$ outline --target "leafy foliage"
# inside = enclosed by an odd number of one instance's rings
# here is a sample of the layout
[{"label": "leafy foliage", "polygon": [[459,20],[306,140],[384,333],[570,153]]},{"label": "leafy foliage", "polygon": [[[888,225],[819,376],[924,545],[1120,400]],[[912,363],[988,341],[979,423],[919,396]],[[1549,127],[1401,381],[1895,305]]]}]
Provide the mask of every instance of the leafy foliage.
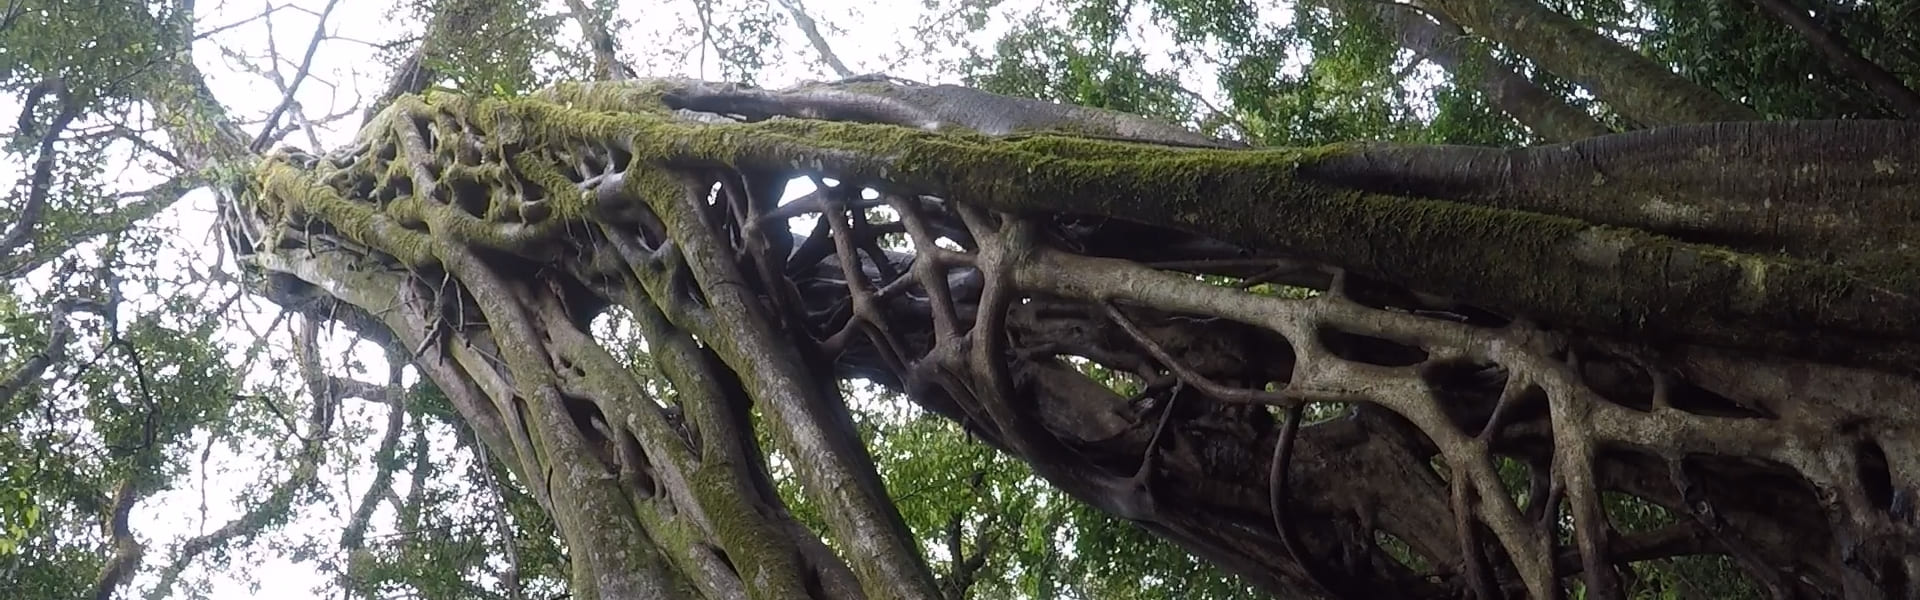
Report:
[{"label": "leafy foliage", "polygon": [[1083,19],[1098,31],[1107,31],[1111,35],[1093,36],[1059,27],[1033,15],[997,42],[994,57],[974,57],[965,66],[974,73],[966,79],[968,85],[998,93],[1129,112],[1174,122],[1192,121],[1197,106],[1174,73],[1147,69],[1144,52],[1120,50],[1115,23],[1090,17]]},{"label": "leafy foliage", "polygon": [[[939,575],[950,586],[957,576],[969,581],[964,597],[986,600],[1013,600],[1031,598],[1136,599],[1164,598],[1227,599],[1264,597],[1229,575],[1125,521],[1093,509],[1052,488],[1026,465],[978,441],[952,422],[920,411],[892,392],[863,387],[854,397],[863,397],[857,417],[867,441],[901,511]],[[783,496],[805,520],[819,527],[818,509],[806,501],[791,478],[782,478]]]}]

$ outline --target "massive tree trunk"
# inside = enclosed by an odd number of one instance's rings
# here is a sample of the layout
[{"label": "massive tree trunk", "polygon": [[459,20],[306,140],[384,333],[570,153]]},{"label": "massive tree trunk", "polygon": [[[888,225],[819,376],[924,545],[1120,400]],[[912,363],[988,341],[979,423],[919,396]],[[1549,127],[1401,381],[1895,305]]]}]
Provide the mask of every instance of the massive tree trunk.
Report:
[{"label": "massive tree trunk", "polygon": [[[779,92],[679,80],[564,85],[532,98],[404,97],[370,121],[355,146],[316,156],[282,150],[259,161],[229,192],[229,231],[263,294],[405,349],[486,445],[553,515],[572,557],[574,598],[937,598],[939,591],[853,429],[835,380],[859,376],[896,389],[1026,463],[1065,492],[1166,538],[1284,597],[1554,597],[1578,582],[1595,598],[1618,595],[1617,565],[1686,554],[1729,554],[1778,597],[1911,598],[1920,570],[1912,498],[1920,478],[1914,405],[1920,399],[1920,313],[1912,249],[1895,242],[1920,233],[1907,200],[1920,180],[1919,126],[1897,123],[1740,124],[1646,131],[1529,150],[1362,146],[1238,151],[1137,117],[872,79]],[[639,327],[674,394],[661,399],[588,332],[593,317],[618,308]],[[802,527],[775,492],[753,428],[765,426],[828,521],[825,533]],[[1609,525],[1602,492],[1630,494],[1686,516],[1663,530],[1619,531]],[[1140,378],[1142,392],[1126,398],[1071,367],[1070,355]],[[206,161],[237,165],[231,137],[206,144]],[[1532,483],[1510,490],[1499,465],[1520,464]],[[814,178],[816,192],[780,203],[794,178]],[[204,94],[188,94],[168,114],[194,119]],[[1340,407],[1339,417],[1303,423],[1307,404]],[[790,233],[789,218],[820,215],[809,235]],[[1827,217],[1796,226],[1785,217],[1809,209]],[[1389,536],[1418,560],[1388,551]]]}]

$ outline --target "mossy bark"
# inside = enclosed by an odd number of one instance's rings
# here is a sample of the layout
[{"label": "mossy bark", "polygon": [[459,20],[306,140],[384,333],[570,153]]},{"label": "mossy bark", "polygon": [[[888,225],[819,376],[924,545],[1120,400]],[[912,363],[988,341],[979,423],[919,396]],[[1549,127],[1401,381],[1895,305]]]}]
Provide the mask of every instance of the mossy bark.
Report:
[{"label": "mossy bark", "polygon": [[[1840,504],[1787,493],[1773,505],[1719,493],[1714,511],[1752,520],[1711,526],[1760,541],[1754,570],[1793,568],[1854,591],[1895,580],[1890,566],[1867,572],[1780,540],[1872,537],[1877,560],[1911,539],[1835,455],[1864,442],[1896,449],[1912,423],[1892,417],[1870,432],[1852,426],[1875,402],[1834,410],[1809,385],[1899,401],[1920,356],[1920,311],[1903,246],[1882,249],[1897,261],[1840,264],[1815,255],[1850,223],[1773,231],[1795,242],[1791,254],[1675,238],[1669,221],[1620,208],[1679,194],[1706,214],[1690,228],[1755,229],[1733,198],[1806,179],[1790,167],[1819,163],[1822,189],[1871,184],[1896,192],[1917,174],[1885,138],[1853,150],[1879,161],[1817,156],[1820,137],[1798,132],[1740,158],[1763,174],[1738,183],[1726,171],[1646,168],[1650,157],[1714,148],[1715,140],[1652,131],[1617,137],[1588,163],[1638,174],[1601,178],[1487,162],[1484,149],[1364,147],[1232,150],[1170,137],[1143,143],[1020,130],[1000,138],[970,130],[979,104],[928,101],[928,90],[858,100],[809,88],[793,96],[693,82],[564,85],[530,99],[403,98],[373,121],[356,147],[318,157],[278,153],[255,165],[230,230],[273,297],[407,349],[488,447],[553,515],[572,555],[576,598],[938,598],[938,588],[854,431],[833,379],[853,371],[895,387],[1021,458],[1069,494],[1166,537],[1278,594],[1423,598],[1465,581],[1433,583],[1384,555],[1372,533],[1385,530],[1431,561],[1464,547],[1500,565],[1484,576],[1542,598],[1563,587],[1556,532],[1534,530],[1549,507],[1514,505],[1490,465],[1499,452],[1524,453],[1571,505],[1578,563],[1600,565],[1645,539],[1608,531],[1600,490],[1626,491],[1683,511],[1660,468],[1598,452],[1607,447],[1680,461],[1694,454],[1757,458],[1778,466],[1752,474],[1670,475],[1686,482],[1808,482]],[[1162,380],[1205,392],[1182,403],[1231,432],[1200,435],[1199,417],[1172,425],[1187,441],[1163,442],[1144,412],[1054,360],[1078,351]],[[1244,292],[1141,263],[1178,249],[1214,266],[1249,260],[1319,294],[1305,299]],[[659,399],[587,331],[590,319],[617,305],[640,327],[674,396]],[[1298,428],[1300,461],[1263,471],[1249,457],[1281,445],[1265,404],[1354,403],[1350,418]],[[761,426],[795,465],[808,501],[827,510],[826,533],[800,527],[774,489],[754,429]],[[847,208],[869,187],[896,209],[914,253],[880,247],[866,212]],[[1626,407],[1640,380],[1621,373],[1667,352],[1691,358],[1650,370],[1651,409]],[[687,119],[681,111],[748,106],[765,122],[726,125]],[[779,190],[794,176],[832,177],[840,184],[781,207]],[[1724,380],[1727,356],[1770,356],[1744,365],[1765,384],[1737,390]],[[794,241],[781,214],[822,212],[827,233]],[[1074,132],[1072,113],[1042,112],[1009,121]],[[1904,491],[1920,468],[1888,454],[1886,476]],[[1274,472],[1293,474],[1295,503],[1265,497]],[[888,125],[783,118],[833,109]],[[1714,382],[1733,406],[1697,407],[1716,399],[1671,381]],[[1831,514],[1831,524],[1810,526],[1780,517],[1780,507]],[[1277,523],[1278,532],[1244,525],[1248,513]],[[1592,569],[1589,590],[1612,585]],[[1444,373],[1481,368],[1463,383]],[[1003,113],[1028,101],[997,99]]]},{"label": "mossy bark", "polygon": [[[1547,173],[1538,186],[1505,188],[1494,207],[1378,193],[1332,178],[1300,175],[1356,157],[1371,161],[1380,152],[1357,146],[1238,151],[1155,147],[1127,143],[1045,135],[1004,142],[972,134],[924,132],[886,126],[800,121],[694,127],[647,115],[571,114],[539,101],[478,106],[476,118],[497,123],[539,123],[552,138],[612,139],[634,155],[660,161],[713,161],[776,168],[798,166],[828,171],[861,184],[904,193],[937,193],[1016,213],[1097,215],[1165,226],[1340,264],[1374,276],[1478,304],[1534,314],[1620,335],[1650,335],[1886,365],[1909,365],[1920,358],[1920,347],[1892,339],[1920,330],[1909,272],[1887,265],[1850,268],[1803,259],[1687,242],[1634,229],[1672,231],[1672,220],[1644,205],[1688,203],[1661,178],[1717,177],[1759,189],[1780,186],[1800,174],[1755,175],[1725,171],[1708,163],[1725,162],[1755,169],[1823,160],[1824,139],[1864,142],[1846,153],[1851,166],[1820,187],[1831,190],[1874,179],[1894,180],[1881,210],[1894,219],[1871,219],[1874,240],[1898,239],[1920,229],[1897,193],[1914,179],[1910,161],[1873,158],[1911,155],[1877,123],[1839,123],[1795,135],[1791,126],[1755,130],[1746,137],[1777,136],[1778,150],[1697,160],[1698,170],[1639,170],[1647,180],[1589,178],[1599,171]],[[1732,142],[1716,137],[1657,131],[1622,136],[1609,143],[1622,163],[1646,163],[1643,157],[1715,152]],[[1385,168],[1384,176],[1471,178],[1512,172],[1476,165],[1479,149],[1422,149],[1440,160]],[[1700,218],[1741,232],[1753,212],[1727,209]],[[1862,232],[1837,223],[1808,234],[1839,242],[1858,242]],[[1563,188],[1640,206],[1598,213],[1608,205],[1565,197]],[[1742,205],[1745,198],[1709,196],[1702,211]],[[1760,228],[1784,222],[1761,212]],[[1807,140],[1805,157],[1789,153],[1800,140]],[[1802,333],[1809,325],[1823,332],[1809,341]]]}]

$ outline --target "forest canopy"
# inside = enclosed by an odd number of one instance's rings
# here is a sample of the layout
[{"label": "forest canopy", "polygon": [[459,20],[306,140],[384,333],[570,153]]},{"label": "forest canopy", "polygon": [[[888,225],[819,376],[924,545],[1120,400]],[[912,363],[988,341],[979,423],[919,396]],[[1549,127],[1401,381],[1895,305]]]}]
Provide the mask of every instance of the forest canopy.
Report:
[{"label": "forest canopy", "polygon": [[10,0],[0,13],[0,412],[0,598],[98,598],[862,599],[1241,598],[1911,598],[1920,593],[1920,247],[1920,2],[1905,0],[1181,0],[1026,2],[323,0],[246,2]]}]

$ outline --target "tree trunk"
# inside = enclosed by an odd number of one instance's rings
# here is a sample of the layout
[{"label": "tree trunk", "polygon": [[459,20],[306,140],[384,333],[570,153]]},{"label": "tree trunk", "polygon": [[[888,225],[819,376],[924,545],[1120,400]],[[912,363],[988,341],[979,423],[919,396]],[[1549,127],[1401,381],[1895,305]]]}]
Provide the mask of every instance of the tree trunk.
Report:
[{"label": "tree trunk", "polygon": [[[1486,162],[1478,149],[1313,148],[1230,151],[1141,120],[973,92],[867,80],[782,93],[678,80],[564,85],[527,100],[405,97],[368,124],[357,146],[318,156],[281,152],[261,160],[229,199],[229,230],[269,298],[408,350],[486,446],[553,515],[572,557],[574,598],[938,598],[939,591],[860,443],[834,379],[864,376],[966,426],[1072,496],[1160,535],[1282,597],[1430,598],[1476,590],[1548,598],[1583,577],[1590,595],[1608,596],[1616,562],[1727,552],[1777,594],[1899,598],[1915,576],[1916,425],[1905,408],[1919,401],[1920,306],[1909,271],[1838,266],[1650,234],[1672,223],[1619,211],[1582,213],[1553,199],[1589,185],[1622,198],[1714,207],[1757,186],[1786,185],[1796,165],[1816,165],[1819,189],[1909,190],[1919,175],[1898,137],[1857,136],[1844,158],[1828,152],[1832,140],[1788,124],[1709,135],[1654,131],[1542,151],[1591,155],[1604,180],[1537,161]],[[636,323],[674,394],[658,399],[586,331],[592,318],[615,306]],[[793,520],[772,484],[754,428],[766,426],[829,527],[814,533]],[[1632,494],[1689,517],[1666,531],[1613,532],[1599,498],[1602,491]],[[1144,379],[1152,407],[1140,407],[1060,360],[1073,354]],[[1710,150],[1758,170],[1654,169],[1666,156]],[[1495,471],[1495,459],[1520,461],[1547,493],[1520,503]],[[1303,300],[1199,282],[1196,272],[1313,289]],[[1420,573],[1379,544],[1384,533],[1442,573]],[[1344,418],[1300,424],[1304,403],[1347,405]],[[1750,229],[1745,217],[1704,211],[1692,228]],[[780,204],[794,177],[834,178],[810,195]],[[1358,163],[1396,175],[1380,187],[1357,184]],[[1573,548],[1557,546],[1562,501],[1573,516]],[[789,234],[788,218],[821,215],[813,235]],[[731,114],[765,122],[716,125],[689,113]],[[1781,233],[1817,251],[1819,230]],[[1836,136],[1891,126],[1835,124]],[[1874,225],[1914,235],[1913,220]],[[1513,174],[1515,185],[1491,188],[1494,172]],[[1017,137],[930,131],[954,127]]]}]

